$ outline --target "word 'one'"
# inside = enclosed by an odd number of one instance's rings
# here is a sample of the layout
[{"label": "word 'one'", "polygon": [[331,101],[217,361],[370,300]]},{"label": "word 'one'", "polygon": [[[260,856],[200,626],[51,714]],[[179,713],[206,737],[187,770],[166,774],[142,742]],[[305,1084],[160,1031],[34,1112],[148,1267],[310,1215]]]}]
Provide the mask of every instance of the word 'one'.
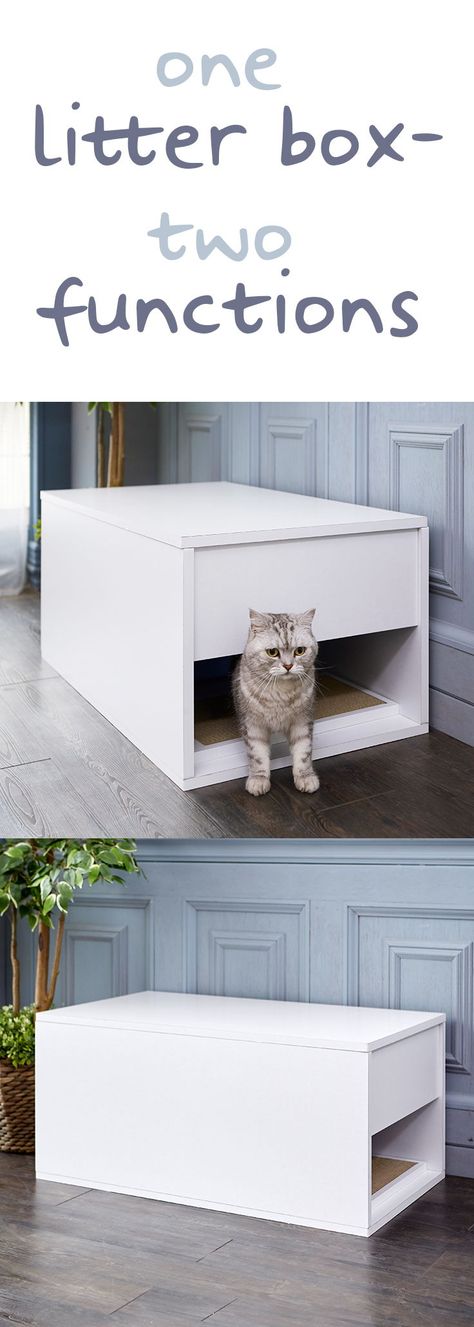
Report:
[{"label": "word 'one'", "polygon": [[[186,83],[194,74],[194,63],[189,55],[183,52],[168,52],[161,55],[157,64],[157,78],[164,87],[173,87]],[[261,91],[270,91],[279,89],[281,84],[261,81],[259,74],[265,69],[275,64],[277,57],[275,51],[270,48],[259,48],[249,54],[244,67],[244,77],[251,86]],[[208,86],[213,71],[220,66],[224,69],[234,87],[240,86],[240,78],[237,67],[226,54],[218,54],[211,56],[204,54],[201,58],[201,82],[204,87]]]}]

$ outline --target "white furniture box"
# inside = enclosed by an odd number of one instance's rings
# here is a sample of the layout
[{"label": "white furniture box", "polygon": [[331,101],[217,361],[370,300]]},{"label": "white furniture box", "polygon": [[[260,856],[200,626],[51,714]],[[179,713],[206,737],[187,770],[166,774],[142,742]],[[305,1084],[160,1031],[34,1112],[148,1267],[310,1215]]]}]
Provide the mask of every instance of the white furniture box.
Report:
[{"label": "white furniture box", "polygon": [[444,1177],[444,1015],[208,996],[147,992],[51,1011],[37,1016],[37,1176],[44,1179],[362,1235],[371,1234]]},{"label": "white furniture box", "polygon": [[[181,788],[187,789],[247,775],[246,751],[238,735],[206,744],[195,737],[194,662],[241,654],[247,637],[249,606],[262,611],[299,611],[316,607],[315,633],[320,642],[330,642],[337,673],[360,688],[365,704],[314,722],[314,753],[316,758],[427,732],[428,717],[428,532],[426,518],[242,485],[218,482],[44,493],[42,505],[42,649],[45,659]],[[273,767],[290,764],[287,744],[277,737],[273,747]]]}]

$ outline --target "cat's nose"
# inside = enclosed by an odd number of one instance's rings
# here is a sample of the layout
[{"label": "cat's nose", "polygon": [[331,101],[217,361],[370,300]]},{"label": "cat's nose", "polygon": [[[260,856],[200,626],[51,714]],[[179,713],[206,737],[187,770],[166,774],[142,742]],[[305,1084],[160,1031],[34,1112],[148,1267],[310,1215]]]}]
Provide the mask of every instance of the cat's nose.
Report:
[{"label": "cat's nose", "polygon": [[284,663],[283,665],[286,671],[290,671],[292,669],[293,665],[292,663],[286,664],[288,663]]}]

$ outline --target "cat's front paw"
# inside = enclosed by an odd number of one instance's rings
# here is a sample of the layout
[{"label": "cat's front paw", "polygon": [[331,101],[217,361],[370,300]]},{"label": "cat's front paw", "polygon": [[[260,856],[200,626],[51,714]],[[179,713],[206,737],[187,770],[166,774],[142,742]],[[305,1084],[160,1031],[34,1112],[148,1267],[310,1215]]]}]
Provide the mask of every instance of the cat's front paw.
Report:
[{"label": "cat's front paw", "polygon": [[247,792],[254,796],[259,796],[267,793],[270,789],[270,778],[264,775],[256,775],[254,776],[249,776],[246,782],[246,788]]},{"label": "cat's front paw", "polygon": [[319,779],[317,775],[313,770],[309,773],[299,774],[294,773],[294,782],[297,790],[307,793],[313,793],[317,791],[320,785]]}]

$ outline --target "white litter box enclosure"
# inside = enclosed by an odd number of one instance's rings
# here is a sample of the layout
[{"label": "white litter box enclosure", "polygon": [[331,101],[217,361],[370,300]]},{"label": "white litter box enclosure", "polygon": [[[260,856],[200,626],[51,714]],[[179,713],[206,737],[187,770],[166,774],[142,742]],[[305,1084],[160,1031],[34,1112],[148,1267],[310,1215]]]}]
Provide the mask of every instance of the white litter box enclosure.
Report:
[{"label": "white litter box enclosure", "polygon": [[444,1014],[149,992],[40,1013],[36,1024],[37,1176],[43,1179],[368,1236],[444,1177]]},{"label": "white litter box enclosure", "polygon": [[[247,637],[249,606],[261,611],[297,612],[316,607],[315,630],[319,642],[332,642],[337,674],[374,697],[374,703],[318,720],[314,724],[314,754],[316,758],[424,733],[428,723],[428,532],[426,518],[243,485],[218,482],[44,493],[42,504],[42,649],[45,659],[146,755],[184,790],[246,775],[246,752],[240,737],[204,744],[195,738],[194,663],[241,654]],[[290,764],[287,745],[277,737],[272,749],[272,767]]]}]

